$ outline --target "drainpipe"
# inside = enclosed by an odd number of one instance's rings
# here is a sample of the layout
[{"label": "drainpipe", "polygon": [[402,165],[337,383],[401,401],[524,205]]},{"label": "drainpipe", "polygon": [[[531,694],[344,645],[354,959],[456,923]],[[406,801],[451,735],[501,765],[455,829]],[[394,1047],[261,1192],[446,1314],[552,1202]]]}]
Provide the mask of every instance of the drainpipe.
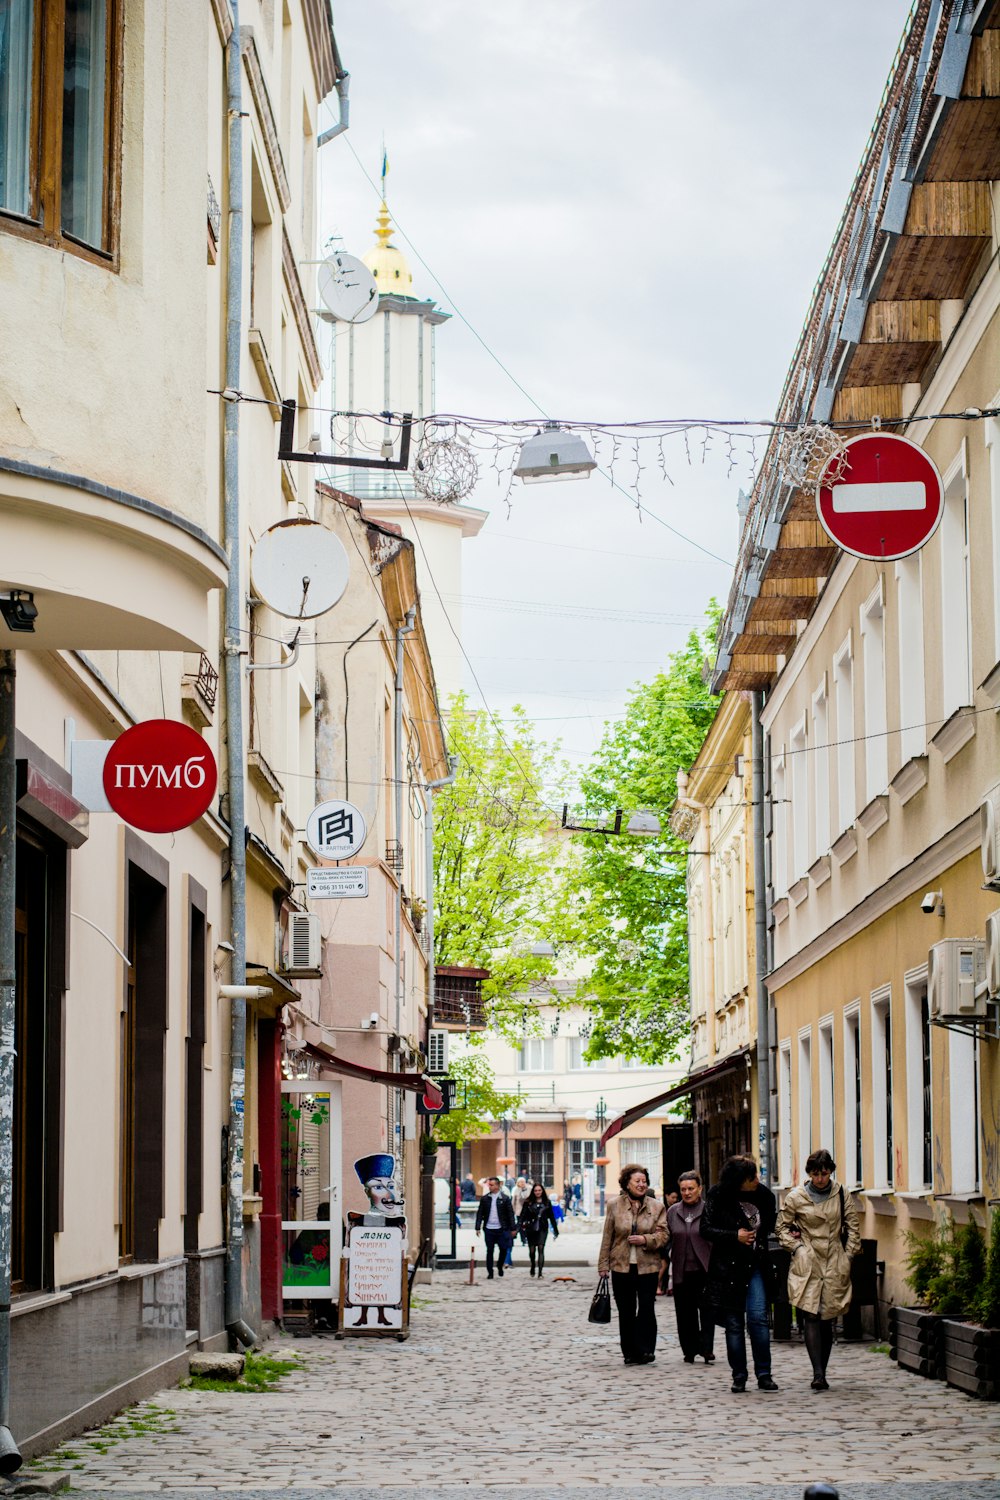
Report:
[{"label": "drainpipe", "polygon": [[227,1232],[225,1274],[225,1326],[234,1343],[252,1347],[257,1337],[243,1317],[243,1194],[246,1015],[245,979],[246,975],[246,852],[242,656],[242,612],[239,476],[240,375],[243,332],[243,235],[244,229],[240,25],[238,0],[230,0],[234,25],[226,46],[228,166],[225,387],[230,396],[224,402],[224,542],[228,558],[224,650],[227,714],[228,779],[230,832],[231,962],[232,996],[227,1165]]},{"label": "drainpipe", "polygon": [[338,74],[335,83],[339,107],[339,122],[320,134],[317,141],[317,147],[320,148],[344,132],[349,128],[349,74],[345,72]]},{"label": "drainpipe", "polygon": [[752,694],[752,815],[754,870],[754,897],[757,1028],[758,1150],[760,1180],[767,1185],[771,1181],[769,996],[766,981],[767,970],[767,901],[765,860],[763,730],[761,722],[762,694],[756,689]]},{"label": "drainpipe", "polygon": [[9,1429],[10,1409],[10,1316],[11,1282],[13,1133],[16,1006],[15,926],[16,908],[15,866],[16,850],[15,669],[15,654],[11,651],[0,651],[0,1474],[12,1474],[20,1468],[23,1460]]},{"label": "drainpipe", "polygon": [[[435,994],[434,909],[434,791],[454,782],[457,772],[457,759],[449,758],[450,770],[447,776],[424,784],[427,795],[425,817],[425,869],[426,909],[424,921],[427,934],[428,973],[427,990],[427,1046],[429,1050],[429,1032],[434,1023]],[[433,1178],[421,1180],[421,1238],[434,1243]],[[449,1215],[453,1214],[455,1205],[449,1204]]]},{"label": "drainpipe", "polygon": [[[397,847],[402,850],[403,788],[403,704],[404,638],[414,630],[416,609],[412,605],[406,612],[404,624],[396,628],[396,656],[394,698],[394,738],[395,832]],[[402,1019],[402,952],[403,872],[401,867],[397,872],[397,886],[395,940],[395,1022],[394,1029],[397,1040],[397,1070],[402,1072],[402,1051],[400,1038]],[[390,1148],[395,1155],[397,1130],[401,1149],[402,1101],[401,1091],[396,1089],[393,1110],[393,1130]]]}]

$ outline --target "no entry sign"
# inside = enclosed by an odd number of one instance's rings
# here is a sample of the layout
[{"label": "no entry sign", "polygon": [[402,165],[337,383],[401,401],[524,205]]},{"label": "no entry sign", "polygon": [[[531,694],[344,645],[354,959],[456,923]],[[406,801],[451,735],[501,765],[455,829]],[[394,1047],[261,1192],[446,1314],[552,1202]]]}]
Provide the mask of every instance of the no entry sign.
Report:
[{"label": "no entry sign", "polygon": [[925,451],[907,438],[875,431],[856,437],[846,444],[848,466],[840,476],[830,479],[836,461],[832,459],[817,484],[816,501],[819,520],[832,540],[845,551],[862,558],[878,561],[903,558],[922,548],[938,527],[943,512],[944,490],[939,472]]},{"label": "no entry sign", "polygon": [[157,719],[141,722],[123,733],[108,750],[103,773],[104,792],[113,810],[129,825],[148,832],[160,833],[178,831],[196,821],[211,806],[217,783],[217,768],[211,749],[193,728],[175,720]]}]

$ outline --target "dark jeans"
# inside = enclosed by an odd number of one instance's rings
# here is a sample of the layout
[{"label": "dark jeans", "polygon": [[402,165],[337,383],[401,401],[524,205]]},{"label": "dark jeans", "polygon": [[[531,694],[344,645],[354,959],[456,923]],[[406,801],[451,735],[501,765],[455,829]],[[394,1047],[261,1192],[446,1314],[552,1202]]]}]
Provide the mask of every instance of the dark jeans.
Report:
[{"label": "dark jeans", "polygon": [[746,1295],[745,1312],[725,1312],[724,1317],[727,1357],[734,1377],[747,1378],[747,1361],[745,1331],[749,1332],[755,1374],[758,1379],[771,1375],[770,1339],[767,1318],[767,1296],[762,1273],[758,1269],[751,1276]]},{"label": "dark jeans", "polygon": [[494,1258],[495,1251],[499,1250],[498,1265],[501,1276],[503,1273],[504,1261],[508,1245],[508,1231],[501,1229],[497,1230],[484,1228],[483,1232],[486,1248],[486,1268],[488,1276],[493,1276]]},{"label": "dark jeans", "polygon": [[679,1283],[675,1281],[673,1288],[673,1296],[679,1343],[686,1358],[713,1353],[714,1322],[705,1300],[707,1277],[703,1271],[687,1271]]},{"label": "dark jeans", "polygon": [[621,1350],[625,1359],[633,1360],[655,1352],[657,1333],[655,1310],[656,1289],[658,1277],[656,1272],[639,1274],[637,1267],[633,1266],[625,1273],[611,1271],[612,1291],[618,1312]]}]

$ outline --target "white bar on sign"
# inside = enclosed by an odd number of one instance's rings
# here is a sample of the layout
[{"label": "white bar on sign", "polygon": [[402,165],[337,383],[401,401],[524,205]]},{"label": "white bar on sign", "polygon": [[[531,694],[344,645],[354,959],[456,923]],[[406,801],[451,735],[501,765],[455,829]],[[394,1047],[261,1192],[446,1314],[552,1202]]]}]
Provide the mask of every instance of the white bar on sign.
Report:
[{"label": "white bar on sign", "polygon": [[834,485],[831,490],[833,511],[840,514],[882,512],[897,512],[923,510],[926,505],[926,491],[924,483],[920,481],[905,482],[861,483]]}]

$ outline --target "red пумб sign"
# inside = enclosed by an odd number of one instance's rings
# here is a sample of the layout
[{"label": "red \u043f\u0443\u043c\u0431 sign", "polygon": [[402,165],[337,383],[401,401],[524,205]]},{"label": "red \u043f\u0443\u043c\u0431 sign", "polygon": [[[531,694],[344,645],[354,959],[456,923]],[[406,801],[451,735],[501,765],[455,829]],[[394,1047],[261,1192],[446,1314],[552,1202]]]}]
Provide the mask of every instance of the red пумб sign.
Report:
[{"label": "red \u043f\u0443\u043c\u0431 sign", "polygon": [[901,559],[920,549],[937,529],[943,512],[944,492],[939,471],[924,450],[908,439],[879,431],[860,435],[846,443],[847,464],[841,474],[831,480],[839,461],[831,460],[816,486],[816,503],[819,520],[832,540],[842,549],[858,557],[877,561]]},{"label": "red \u043f\u0443\u043c\u0431 sign", "polygon": [[217,767],[210,748],[198,733],[186,724],[164,718],[141,722],[123,733],[109,750],[104,766],[103,785],[109,804],[127,824],[144,831],[158,833],[177,831],[195,822],[212,805],[217,783]]}]

